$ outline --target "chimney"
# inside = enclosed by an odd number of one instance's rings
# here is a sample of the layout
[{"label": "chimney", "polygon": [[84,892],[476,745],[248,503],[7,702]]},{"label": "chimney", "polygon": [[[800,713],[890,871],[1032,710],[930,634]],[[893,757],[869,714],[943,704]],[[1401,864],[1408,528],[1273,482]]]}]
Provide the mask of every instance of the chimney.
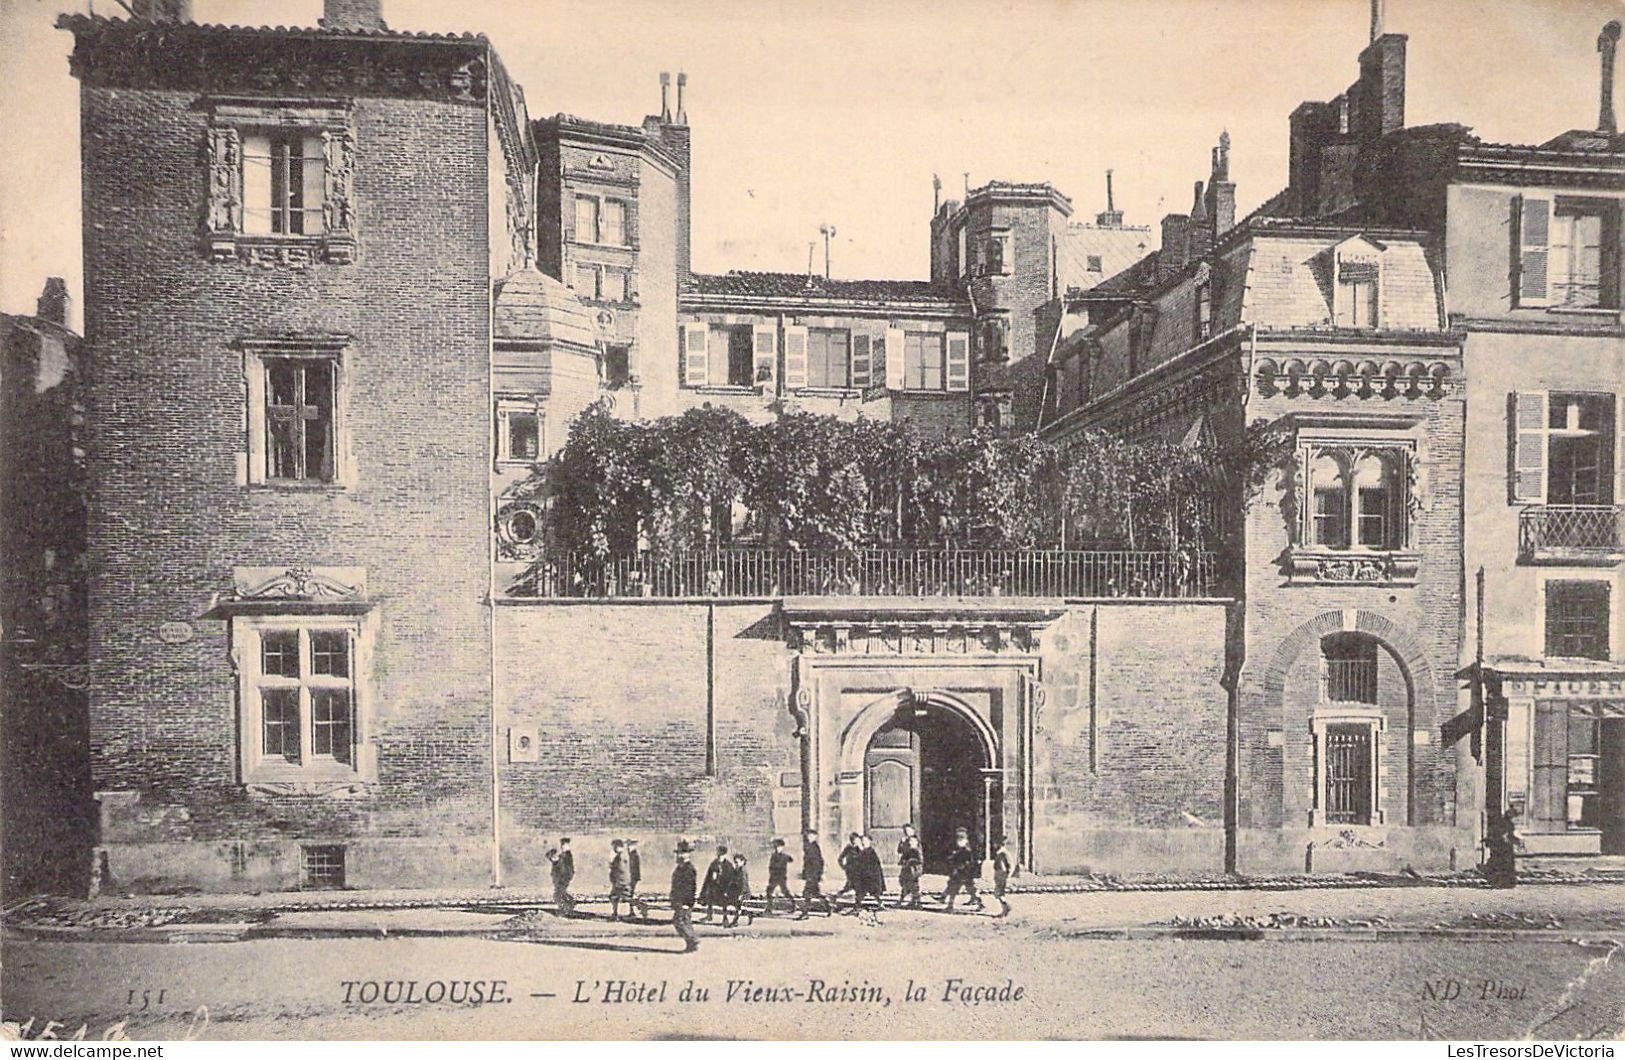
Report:
[{"label": "chimney", "polygon": [[1100,227],[1121,227],[1123,222],[1123,212],[1115,210],[1113,187],[1113,170],[1106,169],[1106,183],[1107,209],[1096,216],[1096,224]]},{"label": "chimney", "polygon": [[1383,33],[1384,12],[1385,0],[1371,0],[1370,25],[1369,42],[1375,42]]},{"label": "chimney", "polygon": [[1381,138],[1404,127],[1405,71],[1407,36],[1400,34],[1383,34],[1375,39],[1359,56],[1360,71],[1351,131],[1360,145],[1371,145]]},{"label": "chimney", "polygon": [[1205,256],[1212,246],[1213,234],[1206,206],[1206,198],[1204,194],[1204,181],[1194,181],[1193,203],[1190,215],[1187,236],[1187,251],[1185,257],[1186,262],[1195,261]]},{"label": "chimney", "polygon": [[1597,47],[1601,57],[1601,75],[1598,132],[1611,137],[1619,132],[1614,107],[1614,67],[1616,50],[1622,34],[1622,26],[1620,20],[1612,20],[1604,26],[1598,38]]},{"label": "chimney", "polygon": [[353,31],[360,30],[380,31],[388,29],[381,14],[381,0],[323,0],[324,13],[318,24],[324,29]]},{"label": "chimney", "polygon": [[677,75],[676,112],[675,123],[684,126],[688,124],[684,100],[684,93],[687,82],[686,72],[679,71]]},{"label": "chimney", "polygon": [[1290,119],[1289,186],[1293,212],[1301,216],[1319,213],[1321,158],[1322,151],[1338,138],[1337,109],[1335,105],[1321,102],[1304,102],[1292,112]]},{"label": "chimney", "polygon": [[189,22],[193,19],[191,0],[131,0],[129,7],[132,17],[154,21],[175,22]]},{"label": "chimney", "polygon": [[1187,215],[1168,214],[1161,221],[1161,245],[1157,265],[1157,272],[1159,281],[1179,271],[1187,263],[1191,222]]},{"label": "chimney", "polygon": [[672,115],[668,100],[668,96],[671,78],[670,73],[662,71],[659,75],[661,91],[661,100],[660,119],[662,123],[671,123]]},{"label": "chimney", "polygon": [[66,328],[67,325],[70,298],[64,280],[59,277],[50,277],[46,282],[37,304],[36,317]]},{"label": "chimney", "polygon": [[1235,184],[1229,180],[1229,159],[1230,139],[1227,131],[1222,131],[1217,146],[1213,151],[1213,163],[1207,190],[1206,205],[1212,236],[1215,241],[1235,225]]}]

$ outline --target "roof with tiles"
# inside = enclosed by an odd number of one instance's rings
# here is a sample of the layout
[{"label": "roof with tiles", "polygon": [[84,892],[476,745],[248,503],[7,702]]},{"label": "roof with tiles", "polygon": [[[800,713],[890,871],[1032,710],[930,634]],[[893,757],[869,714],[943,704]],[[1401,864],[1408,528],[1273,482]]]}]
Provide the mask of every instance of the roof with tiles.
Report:
[{"label": "roof with tiles", "polygon": [[440,33],[373,28],[311,26],[258,26],[110,17],[97,15],[65,13],[58,16],[56,27],[77,32],[163,30],[167,32],[181,32],[200,36],[215,35],[253,35],[270,37],[363,38],[433,42],[489,44],[485,35],[471,32],[457,33]]},{"label": "roof with tiles", "polygon": [[821,276],[797,273],[733,270],[725,274],[693,274],[684,293],[702,296],[787,298],[792,299],[828,299],[873,302],[938,302],[952,304],[962,301],[938,290],[927,280],[828,279]]}]

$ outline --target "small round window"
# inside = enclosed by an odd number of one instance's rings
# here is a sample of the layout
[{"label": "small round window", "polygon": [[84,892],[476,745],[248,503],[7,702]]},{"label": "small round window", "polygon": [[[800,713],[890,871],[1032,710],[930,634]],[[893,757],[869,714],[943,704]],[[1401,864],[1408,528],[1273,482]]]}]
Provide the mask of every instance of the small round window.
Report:
[{"label": "small round window", "polygon": [[526,508],[518,508],[509,512],[505,519],[506,537],[515,544],[526,545],[534,543],[538,537],[539,527],[537,515],[533,510]]}]

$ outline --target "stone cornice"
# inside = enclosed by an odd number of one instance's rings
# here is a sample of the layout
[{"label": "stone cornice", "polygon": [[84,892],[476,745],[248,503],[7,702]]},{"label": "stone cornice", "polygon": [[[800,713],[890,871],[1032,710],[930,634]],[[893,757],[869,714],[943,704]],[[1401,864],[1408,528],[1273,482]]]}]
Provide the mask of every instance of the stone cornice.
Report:
[{"label": "stone cornice", "polygon": [[324,31],[251,29],[178,23],[134,22],[63,16],[56,25],[75,33],[76,42],[70,63],[71,72],[87,85],[250,95],[345,95],[437,100],[483,107],[487,103],[488,43],[481,37],[442,37],[399,34],[347,34]]}]

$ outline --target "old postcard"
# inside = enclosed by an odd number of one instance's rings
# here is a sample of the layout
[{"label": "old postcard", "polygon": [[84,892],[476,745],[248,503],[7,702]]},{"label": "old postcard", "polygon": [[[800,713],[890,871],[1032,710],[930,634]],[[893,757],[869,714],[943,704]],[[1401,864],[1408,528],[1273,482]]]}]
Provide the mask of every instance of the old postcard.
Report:
[{"label": "old postcard", "polygon": [[0,0],[3,355],[3,1019],[6,1039],[1614,1039],[1625,1033],[1625,146],[1614,96],[1623,9],[1613,0],[901,0],[796,4],[565,0]]}]

